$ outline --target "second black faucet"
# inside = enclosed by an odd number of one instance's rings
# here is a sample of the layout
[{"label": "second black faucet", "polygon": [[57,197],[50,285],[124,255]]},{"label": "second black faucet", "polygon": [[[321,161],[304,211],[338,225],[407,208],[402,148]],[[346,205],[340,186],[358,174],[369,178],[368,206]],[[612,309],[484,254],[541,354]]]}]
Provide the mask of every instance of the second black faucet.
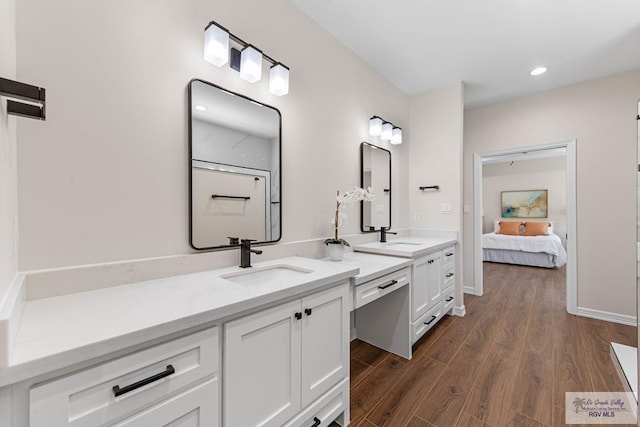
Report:
[{"label": "second black faucet", "polygon": [[254,242],[256,240],[246,239],[242,239],[240,245],[240,265],[239,267],[243,268],[247,268],[251,267],[251,254],[252,252],[258,255],[262,254],[263,250],[251,249],[251,242]]}]

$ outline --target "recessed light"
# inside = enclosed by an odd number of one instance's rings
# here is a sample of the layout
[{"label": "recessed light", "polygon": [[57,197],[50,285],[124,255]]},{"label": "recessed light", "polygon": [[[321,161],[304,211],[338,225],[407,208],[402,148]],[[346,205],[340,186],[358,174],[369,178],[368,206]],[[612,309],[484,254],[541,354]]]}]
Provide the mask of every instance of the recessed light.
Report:
[{"label": "recessed light", "polygon": [[544,67],[538,67],[534,69],[530,72],[531,77],[532,76],[535,76],[540,75],[546,72],[548,68]]},{"label": "recessed light", "polygon": [[195,109],[199,111],[204,111],[208,109],[204,106],[200,105],[196,105],[195,108]]}]

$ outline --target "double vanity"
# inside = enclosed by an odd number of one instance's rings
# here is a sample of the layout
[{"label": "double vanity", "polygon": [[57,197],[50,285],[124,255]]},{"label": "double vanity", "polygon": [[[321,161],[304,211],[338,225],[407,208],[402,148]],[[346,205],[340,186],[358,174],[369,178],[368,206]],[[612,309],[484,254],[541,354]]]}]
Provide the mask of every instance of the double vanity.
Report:
[{"label": "double vanity", "polygon": [[369,243],[354,247],[360,252],[347,253],[342,263],[293,256],[255,263],[251,269],[233,267],[30,299],[29,275],[17,291],[9,325],[15,335],[6,344],[10,355],[7,366],[0,367],[0,425],[41,427],[48,426],[249,425],[328,426],[334,419],[343,426],[349,423],[349,350],[350,334],[410,359],[411,345],[452,308],[452,277],[446,276],[457,238],[454,234],[436,237],[407,236],[385,244]]}]

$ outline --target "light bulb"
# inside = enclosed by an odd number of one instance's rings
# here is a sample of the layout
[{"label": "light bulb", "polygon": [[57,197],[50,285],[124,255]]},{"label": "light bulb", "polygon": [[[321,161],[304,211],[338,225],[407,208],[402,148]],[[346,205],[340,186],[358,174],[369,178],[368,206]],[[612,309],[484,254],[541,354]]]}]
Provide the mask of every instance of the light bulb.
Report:
[{"label": "light bulb", "polygon": [[380,136],[382,132],[382,119],[376,116],[373,116],[372,118],[371,116],[369,130],[371,136]]},{"label": "light bulb", "polygon": [[390,141],[392,137],[392,133],[393,125],[387,122],[382,125],[382,131],[381,136],[380,136],[383,141]]},{"label": "light bulb", "polygon": [[392,134],[391,141],[392,144],[401,144],[402,142],[402,129],[398,127],[394,127],[392,130]]},{"label": "light bulb", "polygon": [[277,63],[271,67],[270,72],[269,91],[273,94],[277,96],[282,96],[288,94],[289,88],[289,68],[280,63]]},{"label": "light bulb", "polygon": [[227,63],[229,58],[229,35],[228,31],[214,22],[212,22],[205,28],[204,57],[205,60],[219,67]]},{"label": "light bulb", "polygon": [[247,45],[241,52],[240,69],[240,77],[251,83],[257,82],[261,79],[262,67],[262,52],[251,45]]}]

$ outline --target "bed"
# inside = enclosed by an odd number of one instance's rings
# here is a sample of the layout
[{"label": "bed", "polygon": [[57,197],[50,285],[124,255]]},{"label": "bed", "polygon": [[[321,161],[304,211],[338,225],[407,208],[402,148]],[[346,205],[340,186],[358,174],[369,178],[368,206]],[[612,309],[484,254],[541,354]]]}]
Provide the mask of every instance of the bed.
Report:
[{"label": "bed", "polygon": [[496,231],[482,235],[483,261],[523,265],[550,268],[559,268],[566,264],[567,258],[567,254],[565,249],[559,236],[550,231],[549,234],[532,236],[500,234]]}]

